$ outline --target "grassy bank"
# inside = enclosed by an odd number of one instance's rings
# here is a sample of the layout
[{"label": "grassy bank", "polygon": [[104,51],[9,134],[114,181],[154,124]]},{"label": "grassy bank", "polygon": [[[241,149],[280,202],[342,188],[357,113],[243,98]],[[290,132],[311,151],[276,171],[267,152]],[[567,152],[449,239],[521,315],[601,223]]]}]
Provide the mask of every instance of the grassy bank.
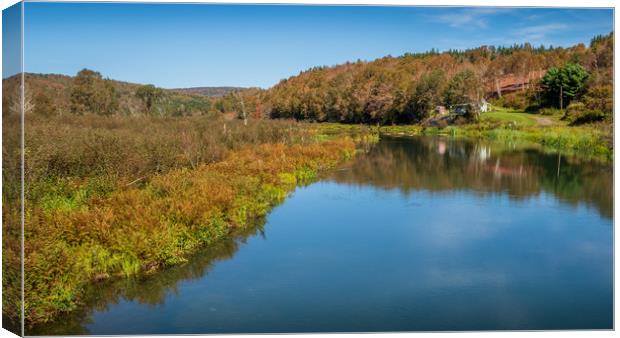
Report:
[{"label": "grassy bank", "polygon": [[[213,244],[237,229],[252,225],[255,219],[263,216],[299,184],[313,180],[319,172],[354,156],[357,144],[371,139],[341,135],[337,137],[318,134],[315,126],[283,121],[253,121],[246,127],[239,121],[227,121],[216,118],[187,118],[164,121],[154,118],[102,118],[91,116],[31,120],[26,133],[26,209],[25,310],[27,326],[49,321],[61,313],[77,309],[83,301],[83,294],[88,285],[103,279],[152,273],[164,267],[183,263],[195,251]],[[4,315],[17,319],[17,314],[6,310],[17,307],[6,307]],[[7,190],[4,195],[5,200],[16,199]],[[7,243],[19,240],[14,236],[8,236]]]},{"label": "grassy bank", "polygon": [[606,131],[595,127],[567,127],[563,126],[510,128],[511,127],[496,127],[484,125],[473,125],[471,126],[451,126],[443,128],[426,128],[418,126],[395,126],[383,127],[379,129],[381,133],[397,135],[444,135],[454,137],[464,137],[485,139],[502,142],[517,143],[533,143],[552,150],[573,154],[596,157],[610,161],[613,157],[613,139],[610,131]]},{"label": "grassy bank", "polygon": [[[511,143],[532,142],[552,149],[611,159],[613,153],[610,128],[599,126],[568,127],[555,120],[551,125],[540,125],[536,116],[500,112],[501,116],[489,114],[474,124],[441,128],[426,128],[419,126],[391,126],[373,127],[358,125],[296,123],[291,121],[251,120],[247,127],[239,120],[228,121],[216,116],[200,116],[180,118],[71,116],[48,118],[31,117],[26,127],[25,210],[26,214],[25,309],[27,325],[33,325],[54,319],[58,314],[75,310],[83,304],[86,287],[100,280],[152,273],[165,267],[184,263],[195,250],[212,245],[236,230],[247,227],[281,201],[298,185],[313,180],[320,171],[334,166],[354,155],[361,145],[378,141],[378,134],[417,135],[427,134],[487,139]],[[19,174],[19,136],[5,134],[3,146],[3,192],[4,248],[3,263],[6,271],[19,271]],[[4,315],[16,320],[19,312],[19,292],[9,293],[4,298]],[[19,290],[20,279],[17,273],[4,275],[5,290]],[[5,115],[5,133],[16,128],[6,128],[18,120]]]},{"label": "grassy bank", "polygon": [[426,127],[419,125],[366,126],[344,125],[329,123],[320,125],[324,133],[338,133],[338,131],[365,130],[375,133],[393,135],[441,135],[453,137],[462,137],[483,139],[514,144],[535,144],[547,149],[565,153],[598,158],[604,160],[611,160],[613,156],[613,125],[604,123],[579,126],[571,126],[560,120],[558,116],[547,116],[535,114],[531,114],[509,109],[498,109],[489,113],[482,114],[479,121],[475,123],[442,127]]}]

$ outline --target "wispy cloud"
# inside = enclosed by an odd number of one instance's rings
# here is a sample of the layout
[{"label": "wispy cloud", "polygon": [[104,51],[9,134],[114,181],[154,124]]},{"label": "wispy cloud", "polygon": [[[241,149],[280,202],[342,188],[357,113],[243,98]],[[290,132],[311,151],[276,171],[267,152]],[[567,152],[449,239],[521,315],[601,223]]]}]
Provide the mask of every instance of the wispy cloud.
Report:
[{"label": "wispy cloud", "polygon": [[568,24],[558,23],[551,23],[549,24],[530,26],[524,27],[514,32],[514,35],[517,39],[525,41],[539,41],[545,38],[550,34],[558,32],[563,31],[569,28]]},{"label": "wispy cloud", "polygon": [[492,8],[474,8],[472,9],[464,9],[456,12],[435,16],[434,20],[438,22],[446,24],[451,27],[465,27],[486,28],[488,25],[488,16],[506,12],[512,9]]}]

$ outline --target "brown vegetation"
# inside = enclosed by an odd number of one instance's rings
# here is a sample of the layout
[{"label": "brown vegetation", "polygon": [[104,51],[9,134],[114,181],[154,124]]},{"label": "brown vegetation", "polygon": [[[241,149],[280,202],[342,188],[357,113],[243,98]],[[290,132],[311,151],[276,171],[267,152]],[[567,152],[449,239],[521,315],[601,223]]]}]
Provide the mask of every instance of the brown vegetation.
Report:
[{"label": "brown vegetation", "polygon": [[[578,100],[601,87],[611,89],[613,78],[613,34],[593,38],[589,48],[581,44],[570,48],[534,48],[528,44],[506,48],[482,47],[463,51],[433,52],[405,55],[398,57],[389,56],[370,62],[361,61],[330,67],[316,67],[284,80],[261,95],[264,112],[275,118],[293,118],[301,120],[380,124],[410,124],[422,121],[439,105],[450,105],[477,102],[483,97],[500,97],[494,104],[535,111],[553,104],[545,96],[546,88],[537,80],[549,69],[575,63],[583,67],[589,75],[585,90],[575,94]],[[507,97],[502,95],[502,85],[509,86],[513,93]],[[611,111],[603,111],[604,114],[610,115]],[[607,90],[605,96],[611,98]]]},{"label": "brown vegetation", "polygon": [[[254,89],[230,92],[217,98],[110,80],[95,71],[83,70],[75,76],[25,74],[25,201],[25,312],[28,325],[47,321],[60,313],[71,311],[81,304],[86,285],[110,277],[146,273],[185,261],[190,253],[229,235],[233,229],[243,228],[264,214],[298,184],[312,179],[318,170],[330,167],[353,154],[356,143],[349,137],[317,134],[316,126],[285,120],[269,120],[265,117],[353,123],[404,124],[423,121],[437,106],[470,103],[495,92],[500,81],[508,76],[533,84],[494,102],[539,110],[547,105],[539,82],[532,81],[533,74],[569,64],[581,66],[587,74],[582,90],[575,92],[567,113],[571,124],[604,121],[608,126],[613,102],[612,71],[613,35],[594,38],[589,48],[581,45],[570,48],[533,48],[527,45],[504,48],[482,47],[466,51],[434,52],[381,58],[372,62],[360,61],[332,67],[317,67],[285,80],[268,90]],[[21,143],[18,88],[19,76],[3,80],[3,259],[4,315],[18,321],[20,313],[20,273]],[[597,132],[575,137],[573,130],[477,130],[475,124],[466,132],[495,139],[525,139],[562,148],[585,149],[610,154],[610,146],[602,146]]]},{"label": "brown vegetation", "polygon": [[[25,308],[27,326],[47,321],[60,313],[74,310],[81,304],[86,286],[101,279],[150,272],[166,266],[182,263],[193,252],[228,236],[233,229],[250,225],[256,217],[262,217],[296,185],[312,179],[319,170],[328,168],[353,155],[355,143],[347,137],[321,141],[313,126],[287,121],[250,120],[246,127],[241,120],[227,121],[221,118],[201,116],[178,118],[104,116],[91,114],[44,117],[31,113],[26,116],[25,206],[26,210]],[[5,266],[19,266],[19,218],[19,180],[13,180],[17,185],[5,184],[3,195]],[[5,172],[19,173],[19,151],[19,147],[10,147],[20,138],[5,136]],[[7,294],[4,302],[17,302],[14,307],[5,306],[5,315],[17,320],[20,296]],[[3,122],[18,124],[18,114],[4,115]],[[19,286],[19,280],[5,277],[5,286]]]}]

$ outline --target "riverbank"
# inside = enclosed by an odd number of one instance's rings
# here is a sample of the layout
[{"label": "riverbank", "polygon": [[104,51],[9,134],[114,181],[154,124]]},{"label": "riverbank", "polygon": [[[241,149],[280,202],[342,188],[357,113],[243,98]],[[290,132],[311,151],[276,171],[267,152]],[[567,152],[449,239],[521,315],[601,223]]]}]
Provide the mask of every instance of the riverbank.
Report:
[{"label": "riverbank", "polygon": [[510,120],[498,121],[490,118],[484,119],[477,123],[461,125],[454,125],[443,127],[426,127],[418,125],[408,125],[376,126],[372,127],[364,126],[335,124],[331,123],[321,124],[321,132],[335,134],[340,131],[345,132],[368,129],[372,132],[380,134],[413,136],[418,135],[441,135],[449,137],[483,139],[513,144],[526,144],[538,145],[548,150],[588,157],[592,157],[605,161],[613,161],[613,126],[605,124],[574,126],[558,123],[549,123],[552,119],[543,117],[543,123],[538,124],[532,123],[529,119],[517,122]]},{"label": "riverbank", "polygon": [[[26,210],[25,311],[27,325],[47,322],[62,313],[74,311],[82,305],[82,296],[87,286],[102,280],[152,273],[168,266],[183,264],[194,251],[212,244],[265,215],[297,186],[313,180],[319,171],[331,168],[352,157],[361,146],[378,141],[380,135],[443,135],[454,137],[489,139],[509,143],[533,143],[565,153],[577,153],[609,160],[613,158],[611,130],[594,126],[539,125],[527,120],[522,124],[509,121],[499,122],[487,119],[470,125],[425,128],[417,125],[375,127],[326,123],[297,123],[290,121],[251,121],[247,127],[240,121],[226,121],[218,118],[194,117],[171,119],[85,116],[48,119],[31,119],[26,131]],[[18,205],[18,189],[10,185],[20,181],[7,179],[2,195],[7,205]],[[5,316],[16,318],[19,308],[18,293],[4,299]],[[18,153],[4,153],[6,173],[18,172]],[[19,232],[5,229],[5,247],[18,247]],[[19,262],[18,250],[7,251],[4,260],[8,271]],[[5,224],[18,224],[18,209],[5,208]],[[5,274],[4,286],[18,290],[20,280]],[[20,139],[7,138],[5,146]]]},{"label": "riverbank", "polygon": [[[455,293],[470,298],[491,300],[478,302],[484,316],[479,322],[506,325],[496,316],[497,304],[492,297],[506,288],[505,283],[491,283],[485,278],[449,286],[450,292],[434,293],[438,286],[437,265],[445,271],[453,271],[455,263],[476,270],[480,260],[480,248],[486,251],[484,257],[499,257],[484,270],[507,274],[514,285],[509,289],[528,306],[523,311],[530,313],[539,309],[539,293],[554,289],[577,270],[589,269],[582,290],[589,296],[580,298],[586,305],[595,297],[600,305],[589,318],[599,328],[610,323],[610,315],[598,315],[609,306],[610,255],[602,255],[600,250],[611,251],[610,233],[613,219],[613,167],[609,164],[482,140],[456,139],[441,136],[393,137],[384,135],[369,151],[320,176],[316,182],[297,190],[266,217],[241,230],[242,234],[225,239],[188,258],[188,263],[168,268],[143,278],[122,278],[95,284],[96,292],[81,311],[60,318],[53,323],[29,330],[30,334],[56,335],[89,334],[102,335],[161,334],[254,332],[258,330],[272,332],[329,331],[333,322],[343,330],[399,330],[439,329],[445,321],[445,314],[438,314],[432,323],[416,324],[416,319],[430,311],[411,298],[437,294],[434,300],[447,309],[453,309]],[[460,302],[462,307],[450,314],[462,329],[471,327],[471,319],[461,315],[471,308],[471,302]],[[525,329],[546,320],[551,326],[558,313],[540,310],[533,322],[519,322]],[[562,306],[562,315],[580,319],[571,322],[584,327],[582,306]],[[573,288],[552,292],[555,302],[572,302]],[[585,257],[579,244],[586,238],[596,242],[598,250]],[[386,287],[397,294],[400,305],[384,301]],[[518,287],[525,277],[537,292],[519,292]],[[390,321],[380,314],[400,308]],[[536,261],[522,252],[542,253]],[[357,308],[356,316],[366,320],[346,321]],[[449,250],[456,244],[468,250]],[[540,251],[541,243],[554,249]],[[301,328],[296,318],[307,318]],[[326,307],[326,299],[339,305]],[[424,283],[411,283],[411,279],[429,281]],[[470,293],[472,287],[483,291]],[[479,237],[481,227],[487,230]],[[558,258],[563,268],[558,270]]]},{"label": "riverbank", "polygon": [[613,157],[613,138],[610,131],[601,130],[595,127],[541,127],[535,126],[522,128],[494,127],[473,125],[471,126],[451,126],[443,128],[426,128],[418,126],[392,126],[379,128],[379,132],[392,135],[444,135],[454,137],[462,137],[482,139],[510,143],[534,143],[551,150],[597,158],[611,161]]},{"label": "riverbank", "polygon": [[[253,121],[255,125],[246,127],[240,122],[190,118],[168,121],[122,118],[108,119],[89,116],[52,120],[33,121],[27,131],[26,243],[25,276],[25,311],[26,327],[52,320],[62,313],[74,311],[82,305],[83,295],[88,286],[103,280],[153,273],[166,267],[185,263],[190,255],[227,237],[234,231],[252,224],[265,215],[299,185],[312,181],[319,173],[355,156],[357,147],[365,142],[372,142],[372,137],[341,135],[334,137],[319,134],[309,125],[289,122]],[[6,311],[17,307],[5,307],[4,315],[16,319],[18,314]],[[4,238],[8,242],[19,240],[14,236]],[[178,145],[168,143],[181,139]],[[150,157],[141,159],[136,153]],[[17,281],[5,280],[6,285]],[[181,130],[183,136],[174,135]]]}]

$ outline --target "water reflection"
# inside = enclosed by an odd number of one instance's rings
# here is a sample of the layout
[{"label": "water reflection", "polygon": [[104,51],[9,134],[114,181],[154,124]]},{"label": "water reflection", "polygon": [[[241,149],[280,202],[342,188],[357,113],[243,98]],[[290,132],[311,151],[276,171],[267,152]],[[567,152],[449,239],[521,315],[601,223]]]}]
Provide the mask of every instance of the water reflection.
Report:
[{"label": "water reflection", "polygon": [[368,155],[359,157],[351,164],[348,171],[337,171],[330,178],[337,182],[364,185],[370,185],[387,189],[398,189],[406,193],[419,190],[426,190],[435,192],[465,190],[481,193],[507,193],[511,198],[522,199],[537,195],[543,192],[550,193],[563,202],[577,205],[581,203],[596,208],[604,217],[613,218],[613,189],[612,182],[613,168],[607,163],[554,153],[544,153],[536,149],[511,147],[501,143],[461,140],[438,137],[384,137],[380,143],[371,149]]},{"label": "water reflection", "polygon": [[92,312],[104,312],[114,305],[120,302],[134,301],[140,304],[151,306],[163,305],[168,295],[178,293],[177,285],[182,281],[197,279],[206,276],[214,265],[219,261],[231,259],[248,238],[259,235],[264,236],[265,218],[256,219],[253,227],[237,230],[231,237],[195,254],[186,264],[171,267],[162,272],[136,278],[129,278],[97,283],[88,290],[83,310],[63,316],[53,322],[26,330],[26,335],[84,335],[91,334],[87,328],[88,323],[92,323]]},{"label": "water reflection", "polygon": [[27,334],[159,334],[453,330],[543,329],[609,329],[612,325],[612,165],[498,144],[431,137],[407,138],[388,137],[346,166],[328,174],[325,179],[298,190],[256,226],[198,254],[186,264],[141,279],[123,280],[94,286],[84,312],[62,318],[58,322],[31,330]]}]

